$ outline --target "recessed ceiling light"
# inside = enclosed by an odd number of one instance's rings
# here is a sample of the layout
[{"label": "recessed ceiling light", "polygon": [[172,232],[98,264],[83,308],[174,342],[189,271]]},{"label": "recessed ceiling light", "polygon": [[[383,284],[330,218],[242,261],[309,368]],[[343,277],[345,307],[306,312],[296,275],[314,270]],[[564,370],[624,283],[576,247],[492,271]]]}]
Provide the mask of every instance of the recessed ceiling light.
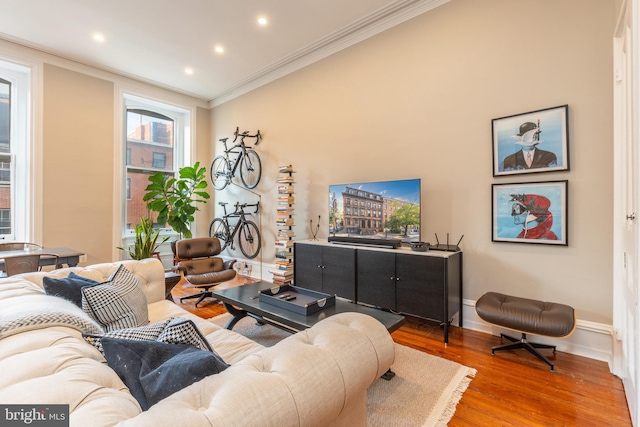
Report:
[{"label": "recessed ceiling light", "polygon": [[185,70],[184,70],[187,75],[191,75],[195,72],[194,71],[192,68],[188,67],[186,67]]},{"label": "recessed ceiling light", "polygon": [[266,25],[268,22],[266,18],[264,17],[259,17],[258,19],[258,23],[261,25]]},{"label": "recessed ceiling light", "polygon": [[105,40],[105,38],[103,34],[98,33],[94,33],[93,36],[94,41],[99,42],[104,42]]},{"label": "recessed ceiling light", "polygon": [[216,46],[214,50],[218,53],[222,53],[224,52],[224,48],[220,46]]}]

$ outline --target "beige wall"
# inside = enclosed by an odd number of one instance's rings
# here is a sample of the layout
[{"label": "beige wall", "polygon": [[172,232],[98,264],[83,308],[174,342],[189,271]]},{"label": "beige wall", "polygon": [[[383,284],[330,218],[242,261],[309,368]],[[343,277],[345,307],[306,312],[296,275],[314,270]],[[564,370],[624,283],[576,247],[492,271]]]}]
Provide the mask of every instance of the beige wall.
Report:
[{"label": "beige wall", "polygon": [[[208,186],[206,190],[212,196],[215,191],[209,181],[209,165],[213,156],[213,150],[214,146],[211,141],[211,115],[209,109],[198,107],[196,110],[196,127],[195,131],[196,139],[196,156],[195,161],[199,161],[201,165],[207,169],[207,178]],[[212,218],[213,206],[213,197],[204,204],[198,203],[200,211],[195,213],[196,222],[195,227],[192,231],[194,232],[194,237],[204,237],[208,236],[208,226]]]},{"label": "beige wall", "polygon": [[43,245],[48,246],[65,246],[79,249],[87,254],[89,263],[110,260],[113,246],[111,228],[113,207],[115,111],[114,86],[111,82],[46,64],[43,69]]},{"label": "beige wall", "polygon": [[[523,1],[501,0],[453,0],[439,8],[212,110],[215,140],[231,135],[236,126],[249,131],[261,130],[265,138],[258,148],[263,160],[263,180],[257,188],[263,204],[261,218],[265,241],[261,259],[266,265],[274,261],[275,180],[279,164],[294,164],[296,175],[296,232],[299,239],[310,237],[308,220],[323,216],[320,237],[327,238],[328,190],[329,184],[421,177],[423,240],[433,240],[433,234],[459,236],[463,234],[465,298],[473,300],[490,290],[572,304],[582,320],[612,323],[612,37],[616,16],[616,6],[608,0]],[[568,103],[571,171],[498,178],[492,178],[491,119]],[[569,179],[569,247],[491,242],[491,184],[496,183]],[[233,187],[216,194],[217,201],[255,200],[259,197]]]},{"label": "beige wall", "polygon": [[[121,93],[125,92],[169,102],[194,111],[192,122],[193,158],[208,167],[211,155],[210,126],[211,116],[205,102],[97,70],[72,64],[53,65],[47,62],[51,58],[45,57],[42,67],[43,82],[42,107],[42,173],[43,189],[42,194],[43,244],[47,246],[66,246],[85,252],[88,264],[111,261],[122,257],[122,253],[114,248],[121,245],[121,225],[117,218],[120,207],[120,166],[115,163],[121,152],[118,121],[119,107],[122,103]],[[196,219],[207,224],[197,231],[199,235],[206,235],[211,208],[205,204]]]}]

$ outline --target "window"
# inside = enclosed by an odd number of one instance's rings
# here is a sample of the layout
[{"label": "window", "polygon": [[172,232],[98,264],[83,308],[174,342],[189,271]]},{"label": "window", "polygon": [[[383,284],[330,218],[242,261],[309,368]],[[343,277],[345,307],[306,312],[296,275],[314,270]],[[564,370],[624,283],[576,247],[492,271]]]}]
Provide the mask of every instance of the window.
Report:
[{"label": "window", "polygon": [[164,153],[154,152],[152,162],[153,168],[160,169],[165,169],[166,165],[166,154]]},{"label": "window", "polygon": [[6,185],[10,184],[10,177],[11,171],[10,164],[11,166],[10,158],[8,161],[0,158],[0,185]]},{"label": "window", "polygon": [[29,227],[34,215],[33,209],[29,209],[29,201],[32,197],[33,185],[29,185],[29,170],[30,162],[27,154],[30,147],[29,119],[30,87],[30,72],[28,68],[6,62],[0,61],[0,240],[5,241],[19,240],[23,241],[32,240],[32,231]]},{"label": "window", "polygon": [[0,163],[3,167],[0,170],[0,211],[2,214],[1,220],[0,235],[9,235],[12,233],[11,219],[12,195],[12,189],[10,176],[11,160],[12,162],[11,149],[10,127],[11,121],[11,82],[0,78]]},{"label": "window", "polygon": [[[129,227],[138,223],[141,217],[147,216],[146,204],[143,200],[144,193],[149,182],[148,177],[159,170],[174,175],[172,158],[174,147],[173,133],[174,129],[174,121],[169,117],[152,111],[139,109],[127,109],[126,120],[126,149],[127,153],[126,178],[127,185],[126,198],[126,222]],[[158,156],[163,155],[163,161],[158,163]]]},{"label": "window", "polygon": [[[187,148],[186,140],[188,136],[189,112],[180,108],[130,95],[125,95],[125,127],[126,131],[125,140],[125,187],[123,191],[124,206],[123,225],[125,235],[131,234],[136,225],[140,222],[140,218],[148,215],[146,204],[143,200],[149,177],[157,172],[162,172],[173,177],[184,164],[185,152]],[[166,224],[155,224],[159,227],[166,228]],[[158,217],[155,213],[154,219]]]},{"label": "window", "polygon": [[0,209],[0,234],[4,235],[6,234],[10,234],[11,232],[11,213],[10,209]]}]

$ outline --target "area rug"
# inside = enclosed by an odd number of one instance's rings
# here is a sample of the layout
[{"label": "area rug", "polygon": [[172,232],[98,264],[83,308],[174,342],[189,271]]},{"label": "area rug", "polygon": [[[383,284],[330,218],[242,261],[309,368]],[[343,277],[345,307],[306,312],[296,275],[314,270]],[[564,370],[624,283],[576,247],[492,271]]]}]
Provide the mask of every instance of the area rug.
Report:
[{"label": "area rug", "polygon": [[[446,426],[454,414],[456,406],[475,375],[476,370],[442,358],[424,353],[395,343],[396,357],[391,370],[397,375],[390,381],[379,379],[367,390],[367,426],[372,427],[417,427]],[[244,318],[237,323],[233,330],[266,346],[273,345],[291,334],[269,325],[257,325],[253,318]],[[223,326],[230,317],[227,313],[208,320]]]}]

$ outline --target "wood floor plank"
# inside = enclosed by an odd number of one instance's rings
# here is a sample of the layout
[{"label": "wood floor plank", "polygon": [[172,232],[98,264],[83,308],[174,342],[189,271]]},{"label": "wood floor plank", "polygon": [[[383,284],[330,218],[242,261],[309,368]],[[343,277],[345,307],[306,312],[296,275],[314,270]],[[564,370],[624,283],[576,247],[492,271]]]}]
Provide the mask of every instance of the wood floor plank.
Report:
[{"label": "wood floor plank", "polygon": [[[555,363],[555,372],[550,372],[548,366],[524,350],[497,352],[492,357],[491,347],[499,344],[501,338],[487,334],[455,327],[450,328],[449,344],[444,346],[442,329],[434,322],[408,317],[405,325],[392,334],[394,342],[477,369],[477,374],[464,394],[449,425],[454,427],[515,426],[609,426],[624,427],[632,425],[621,380],[610,373],[606,363],[558,351],[554,356],[550,350],[541,350]],[[195,290],[177,285],[171,293],[175,302],[187,310],[203,318],[210,318],[226,312],[221,304],[208,301],[202,302],[200,308],[195,308],[193,299],[179,303],[179,297],[191,294]],[[252,280],[240,276],[232,281],[222,284],[218,288],[238,286]]]}]

